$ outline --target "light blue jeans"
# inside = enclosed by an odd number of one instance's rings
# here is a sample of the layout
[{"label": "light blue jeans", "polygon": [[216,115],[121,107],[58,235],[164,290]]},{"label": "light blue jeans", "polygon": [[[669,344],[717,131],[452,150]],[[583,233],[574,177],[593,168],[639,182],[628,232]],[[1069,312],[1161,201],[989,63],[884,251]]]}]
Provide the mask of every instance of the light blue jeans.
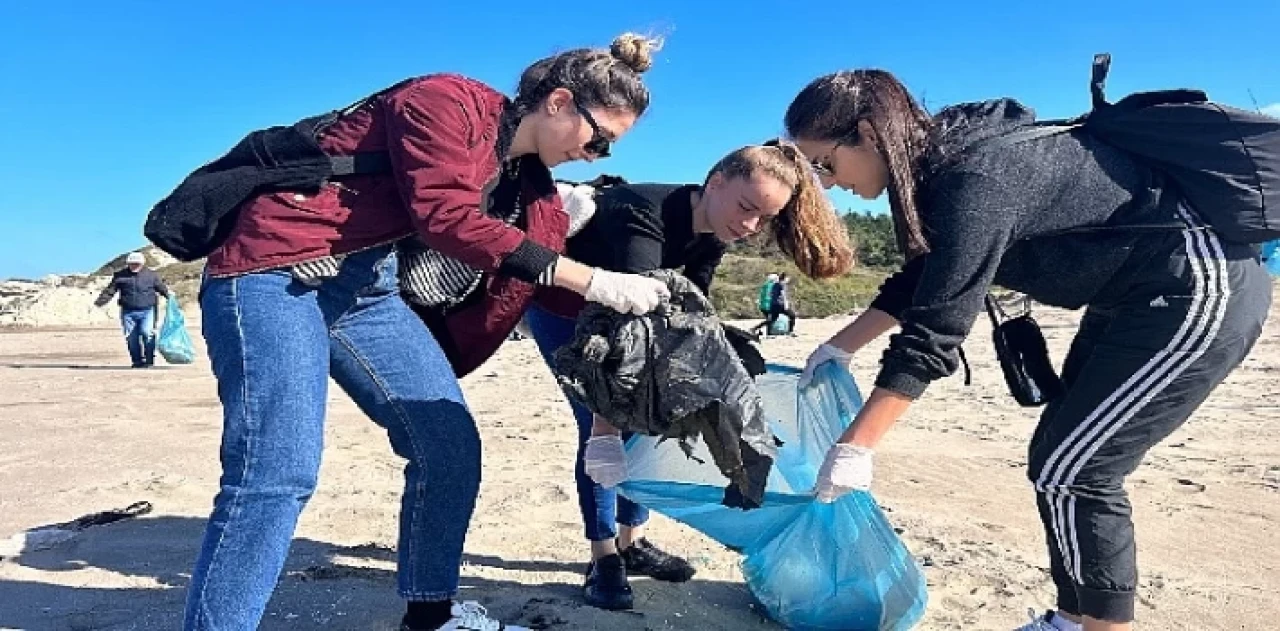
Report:
[{"label": "light blue jeans", "polygon": [[256,628],[281,573],[300,512],[315,490],[321,457],[328,381],[330,375],[367,415],[387,431],[393,450],[406,461],[398,551],[399,594],[413,601],[451,600],[458,588],[461,555],[480,480],[480,439],[456,378],[446,358],[428,329],[399,297],[396,253],[385,246],[346,257],[337,276],[311,288],[282,270],[206,280],[202,289],[203,329],[225,416],[221,450],[222,476],[188,593],[185,621],[187,630],[243,630]]},{"label": "light blue jeans", "polygon": [[156,309],[152,307],[146,309],[122,310],[120,316],[123,334],[125,338],[132,365],[136,367],[154,363],[156,348],[156,336],[155,331]]}]

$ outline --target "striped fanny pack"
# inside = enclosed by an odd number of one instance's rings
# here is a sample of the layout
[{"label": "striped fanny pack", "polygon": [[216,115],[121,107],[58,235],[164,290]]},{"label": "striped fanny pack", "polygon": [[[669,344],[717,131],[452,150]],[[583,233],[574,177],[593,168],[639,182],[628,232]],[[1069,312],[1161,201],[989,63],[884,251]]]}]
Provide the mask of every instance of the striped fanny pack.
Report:
[{"label": "striped fanny pack", "polygon": [[[448,308],[461,302],[479,287],[483,280],[484,272],[426,246],[418,237],[409,237],[396,244],[399,267],[399,283],[402,295],[406,300],[428,308]],[[346,254],[325,257],[296,264],[290,268],[291,276],[305,284],[314,286],[329,278],[336,276]],[[506,169],[485,186],[483,196],[486,214],[512,225],[519,219],[523,211],[521,196],[517,191],[514,203],[501,212],[491,206],[493,190],[503,176],[518,179],[518,168]]]}]

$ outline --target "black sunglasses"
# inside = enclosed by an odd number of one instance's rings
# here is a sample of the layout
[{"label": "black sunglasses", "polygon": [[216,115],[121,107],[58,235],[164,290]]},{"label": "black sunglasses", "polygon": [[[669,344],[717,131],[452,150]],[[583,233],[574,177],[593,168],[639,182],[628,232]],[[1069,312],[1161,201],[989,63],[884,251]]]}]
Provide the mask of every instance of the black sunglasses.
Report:
[{"label": "black sunglasses", "polygon": [[821,160],[817,160],[811,161],[811,166],[815,172],[819,175],[827,177],[834,177],[833,157],[836,150],[842,145],[843,141],[841,140],[836,142],[833,146]]},{"label": "black sunglasses", "polygon": [[588,110],[576,101],[574,101],[575,107],[592,129],[593,133],[592,138],[583,145],[583,149],[592,154],[597,158],[606,158],[610,156],[610,150],[611,140],[604,133],[602,129]]}]

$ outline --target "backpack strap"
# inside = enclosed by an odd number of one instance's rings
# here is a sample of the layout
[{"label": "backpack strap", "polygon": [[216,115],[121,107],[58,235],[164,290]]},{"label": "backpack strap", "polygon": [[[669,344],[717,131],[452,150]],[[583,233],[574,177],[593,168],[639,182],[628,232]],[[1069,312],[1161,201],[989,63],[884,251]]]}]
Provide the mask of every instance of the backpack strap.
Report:
[{"label": "backpack strap", "polygon": [[982,149],[1004,149],[1022,143],[1070,132],[1083,127],[1083,122],[1074,122],[1070,123],[1057,121],[1050,121],[1042,123],[1033,123],[1023,128],[997,136],[981,143]]},{"label": "backpack strap", "polygon": [[996,299],[988,292],[984,298],[985,306],[993,327],[998,327],[1004,320],[1008,318],[1007,314]]},{"label": "backpack strap", "polygon": [[[384,174],[392,171],[389,155],[385,150],[378,152],[365,152],[348,155],[330,157],[332,176],[337,177],[356,175]],[[330,112],[317,118],[310,128],[313,137],[317,137],[339,120],[354,113],[373,101],[414,81],[417,77],[411,77],[368,95],[344,107]]]},{"label": "backpack strap", "polygon": [[383,174],[391,172],[391,162],[388,152],[364,152],[350,155],[330,156],[330,160],[333,177],[356,175]]}]

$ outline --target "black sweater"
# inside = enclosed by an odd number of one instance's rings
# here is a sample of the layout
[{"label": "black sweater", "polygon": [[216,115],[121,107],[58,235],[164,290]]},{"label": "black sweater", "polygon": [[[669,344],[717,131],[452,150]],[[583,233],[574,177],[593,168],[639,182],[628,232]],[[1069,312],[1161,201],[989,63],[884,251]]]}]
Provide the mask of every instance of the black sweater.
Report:
[{"label": "black sweater", "polygon": [[1113,230],[1066,234],[1061,231],[1086,227],[1176,223],[1176,195],[1163,193],[1155,176],[1117,150],[1077,133],[1063,134],[998,149],[974,146],[981,141],[1033,121],[1034,114],[1019,103],[1007,99],[947,108],[935,118],[945,159],[935,158],[925,183],[921,211],[931,252],[912,261],[885,282],[871,306],[891,314],[901,322],[901,331],[890,338],[876,385],[916,399],[932,381],[953,374],[959,365],[957,350],[982,310],[985,293],[993,283],[1022,292],[1043,303],[1073,310],[1107,296],[1107,285],[1121,269],[1135,246],[1149,239],[1163,240],[1169,233],[1150,230]]},{"label": "black sweater", "polygon": [[602,187],[595,196],[596,213],[583,229],[568,241],[565,252],[568,257],[583,263],[616,272],[639,273],[660,269],[678,270],[705,294],[709,292],[714,273],[727,247],[712,235],[694,233],[692,195],[699,187],[695,185],[646,184],[620,184]]},{"label": "black sweater", "polygon": [[154,271],[144,267],[136,273],[127,268],[114,273],[110,282],[95,301],[95,305],[102,306],[108,303],[114,294],[119,293],[118,305],[125,311],[152,309],[157,306],[157,294],[170,298],[169,289]]}]

